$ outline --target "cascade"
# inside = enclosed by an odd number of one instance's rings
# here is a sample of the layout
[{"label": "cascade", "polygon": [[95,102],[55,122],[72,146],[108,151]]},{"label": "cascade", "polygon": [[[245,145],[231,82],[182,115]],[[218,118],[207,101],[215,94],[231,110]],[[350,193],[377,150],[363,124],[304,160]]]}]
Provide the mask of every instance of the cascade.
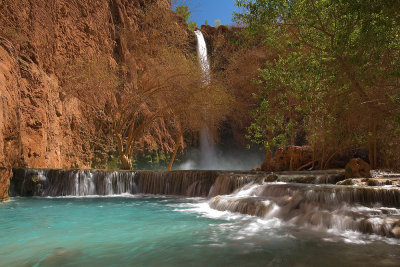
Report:
[{"label": "cascade", "polygon": [[[204,127],[200,132],[200,165],[197,167],[200,169],[215,169],[214,163],[216,162],[216,154],[213,137],[208,128]],[[197,40],[197,50],[199,62],[203,72],[203,82],[207,85],[210,81],[210,67],[209,63],[206,43],[203,35],[200,30],[196,30],[195,33]]]},{"label": "cascade", "polygon": [[169,195],[191,197],[209,197],[208,205],[213,209],[257,216],[266,220],[271,219],[278,219],[293,225],[327,231],[351,231],[400,238],[400,186],[358,186],[336,185],[336,181],[345,179],[343,171],[287,172],[276,173],[228,171],[138,171],[65,170],[15,169],[13,178],[10,185],[10,196],[38,196],[42,197],[73,196],[108,195],[137,194]]},{"label": "cascade", "polygon": [[267,220],[277,218],[288,223],[302,227],[308,227],[318,230],[325,230],[335,232],[351,231],[400,238],[400,187],[361,187],[330,185],[294,184],[262,182],[260,183],[249,183],[232,194],[212,198],[209,202],[210,207],[217,210],[235,212],[261,217]]},{"label": "cascade", "polygon": [[[54,197],[59,196],[93,196],[95,195],[106,196],[126,194],[145,194],[168,195],[195,197],[207,197],[216,179],[221,173],[217,171],[136,171],[112,171],[90,170],[69,170],[15,169],[13,177],[11,181],[9,192],[10,196],[39,196],[43,197],[50,196]],[[224,192],[233,193],[230,190],[222,189]]]}]

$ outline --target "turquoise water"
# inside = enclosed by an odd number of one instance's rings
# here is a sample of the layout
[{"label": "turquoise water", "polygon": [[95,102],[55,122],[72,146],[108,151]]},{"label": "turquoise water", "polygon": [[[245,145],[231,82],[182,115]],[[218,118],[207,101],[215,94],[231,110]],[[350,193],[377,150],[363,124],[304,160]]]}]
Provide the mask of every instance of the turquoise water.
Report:
[{"label": "turquoise water", "polygon": [[92,198],[15,198],[8,202],[0,203],[0,266],[206,266],[335,266],[339,265],[348,266],[400,266],[400,247],[397,240],[359,235],[355,233],[328,233],[296,228],[276,220],[266,221],[258,218],[210,210],[205,199],[146,198],[138,197]]}]

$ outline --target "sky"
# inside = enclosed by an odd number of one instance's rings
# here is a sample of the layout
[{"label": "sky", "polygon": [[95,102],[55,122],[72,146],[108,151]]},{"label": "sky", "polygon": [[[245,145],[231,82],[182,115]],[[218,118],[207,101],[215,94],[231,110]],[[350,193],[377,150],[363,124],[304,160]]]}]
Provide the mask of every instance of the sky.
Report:
[{"label": "sky", "polygon": [[234,22],[232,21],[233,17],[232,13],[238,10],[234,0],[181,0],[184,4],[188,5],[190,10],[192,11],[191,18],[192,20],[197,22],[198,26],[205,24],[205,20],[207,20],[209,25],[213,26],[216,19],[221,20],[221,24],[225,24],[230,25]]}]

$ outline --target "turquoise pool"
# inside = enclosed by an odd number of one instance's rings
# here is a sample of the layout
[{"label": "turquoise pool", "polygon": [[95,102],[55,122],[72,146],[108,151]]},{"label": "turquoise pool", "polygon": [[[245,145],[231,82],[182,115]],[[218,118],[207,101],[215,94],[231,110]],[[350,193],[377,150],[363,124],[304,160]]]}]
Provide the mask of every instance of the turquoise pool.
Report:
[{"label": "turquoise pool", "polygon": [[397,240],[360,235],[355,233],[328,233],[302,229],[282,223],[278,220],[263,220],[258,218],[211,210],[205,199],[164,198],[137,196],[125,196],[121,197],[99,198],[14,198],[0,205],[0,266],[221,266],[225,265],[238,266],[359,266],[371,265],[384,266],[400,266],[400,246]]}]

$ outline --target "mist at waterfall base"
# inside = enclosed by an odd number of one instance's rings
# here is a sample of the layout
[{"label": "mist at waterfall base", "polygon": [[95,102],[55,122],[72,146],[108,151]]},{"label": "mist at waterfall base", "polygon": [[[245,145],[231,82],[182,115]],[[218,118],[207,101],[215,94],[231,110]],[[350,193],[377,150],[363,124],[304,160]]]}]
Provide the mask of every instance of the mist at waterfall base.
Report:
[{"label": "mist at waterfall base", "polygon": [[367,263],[378,266],[400,266],[399,245],[387,243],[380,239],[349,233],[352,238],[345,238],[324,232],[318,232],[292,226],[277,219],[265,220],[255,217],[220,211],[210,209],[206,201],[200,198],[181,198],[155,197],[139,195],[126,196],[77,198],[15,198],[8,202],[0,204],[0,262],[2,266],[177,266],[221,266],[225,265],[242,266],[363,266]]},{"label": "mist at waterfall base", "polygon": [[[256,150],[248,150],[237,148],[227,148],[226,146],[216,145],[210,130],[205,125],[199,134],[199,139],[200,147],[197,149],[193,149],[186,153],[182,160],[182,163],[178,163],[174,169],[179,170],[250,170],[260,166],[263,159],[264,153]],[[203,83],[210,83],[210,66],[209,62],[206,42],[201,31],[196,30],[195,33],[197,40],[197,52],[199,63],[203,72]]]},{"label": "mist at waterfall base", "polygon": [[246,150],[234,147],[230,148],[220,145],[210,145],[206,142],[203,141],[199,149],[191,149],[185,154],[181,161],[183,163],[177,163],[174,169],[179,170],[250,170],[259,167],[264,159],[265,153],[257,149]]}]

